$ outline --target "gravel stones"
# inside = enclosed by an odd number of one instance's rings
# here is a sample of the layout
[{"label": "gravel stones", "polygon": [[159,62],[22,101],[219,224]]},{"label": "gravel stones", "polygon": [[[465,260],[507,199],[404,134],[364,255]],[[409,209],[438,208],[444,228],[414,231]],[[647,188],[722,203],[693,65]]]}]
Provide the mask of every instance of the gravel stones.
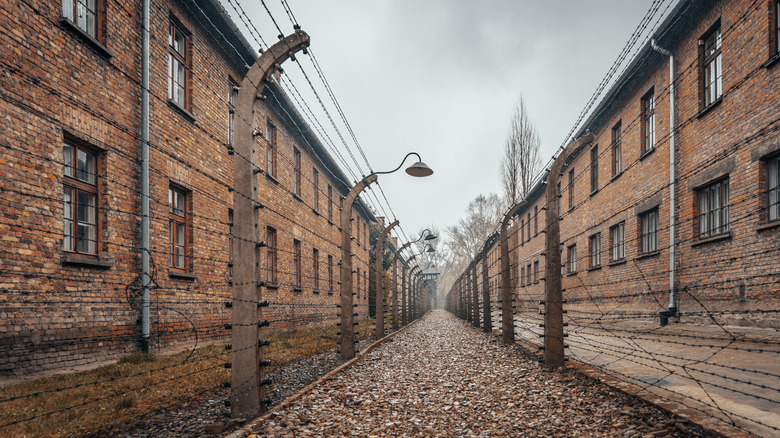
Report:
[{"label": "gravel stones", "polygon": [[535,357],[517,346],[504,346],[497,339],[478,330],[445,311],[434,311],[405,331],[283,409],[274,413],[254,431],[258,436],[277,437],[388,436],[475,437],[575,436],[604,437],[707,436],[701,429],[642,401],[572,371],[549,372],[540,367]]}]

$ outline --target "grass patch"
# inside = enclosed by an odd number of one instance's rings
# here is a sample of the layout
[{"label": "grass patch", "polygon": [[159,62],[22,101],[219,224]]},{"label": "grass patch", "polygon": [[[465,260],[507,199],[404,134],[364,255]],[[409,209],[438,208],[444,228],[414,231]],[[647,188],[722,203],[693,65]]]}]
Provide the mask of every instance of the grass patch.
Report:
[{"label": "grass patch", "polygon": [[[230,370],[223,367],[224,363],[231,360],[230,352],[221,345],[213,345],[198,349],[190,355],[190,350],[171,355],[158,356],[141,353],[126,355],[113,364],[70,375],[43,379],[16,385],[0,388],[0,436],[25,437],[35,436],[64,437],[91,434],[117,424],[132,423],[134,419],[159,409],[182,404],[217,391],[221,384],[230,380]],[[287,330],[265,330],[264,337],[272,342],[264,349],[265,357],[275,366],[281,366],[294,360],[338,348],[340,326],[331,324]],[[363,319],[355,326],[356,340],[373,336],[374,319]]]}]

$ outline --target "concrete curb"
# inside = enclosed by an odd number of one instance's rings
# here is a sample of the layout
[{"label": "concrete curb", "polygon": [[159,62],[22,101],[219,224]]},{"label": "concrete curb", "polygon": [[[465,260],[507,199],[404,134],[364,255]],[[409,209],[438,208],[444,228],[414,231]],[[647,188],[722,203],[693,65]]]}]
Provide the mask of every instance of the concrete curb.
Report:
[{"label": "concrete curb", "polygon": [[395,336],[411,327],[423,318],[425,315],[415,320],[371,344],[358,354],[352,359],[340,365],[320,378],[284,400],[264,414],[252,420],[241,428],[223,437],[226,438],[243,438],[253,433],[252,430],[270,417],[270,415],[277,411],[288,407],[298,399],[304,396],[316,387],[326,381],[332,379],[335,375],[348,368],[361,359],[368,353],[387,342]]}]

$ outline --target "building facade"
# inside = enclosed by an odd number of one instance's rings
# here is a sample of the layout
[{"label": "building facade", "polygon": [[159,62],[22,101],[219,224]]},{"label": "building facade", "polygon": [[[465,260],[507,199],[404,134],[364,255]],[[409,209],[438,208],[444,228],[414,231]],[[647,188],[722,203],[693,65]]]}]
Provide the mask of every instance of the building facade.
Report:
[{"label": "building facade", "polygon": [[[69,0],[3,3],[0,16],[3,44],[0,104],[5,122],[0,130],[3,157],[0,161],[0,234],[3,241],[0,312],[0,376],[86,364],[138,350],[140,334],[140,189],[141,2],[90,1],[89,5]],[[259,188],[262,274],[265,282],[262,294],[271,304],[265,313],[273,329],[328,322],[337,318],[341,200],[352,184],[294,107],[278,74],[265,88],[263,100],[256,101],[256,121],[238,119],[233,107],[239,83],[257,56],[217,0],[169,1],[152,4],[150,31],[150,167],[151,351],[187,347],[229,338],[230,311],[225,304],[232,297],[232,206],[234,194],[233,162],[243,158],[232,152],[233,130],[237,123],[251,123],[259,133],[255,145],[263,162],[255,163]],[[368,303],[368,223],[374,220],[371,211],[360,201],[353,210],[355,301],[366,314]]]}]

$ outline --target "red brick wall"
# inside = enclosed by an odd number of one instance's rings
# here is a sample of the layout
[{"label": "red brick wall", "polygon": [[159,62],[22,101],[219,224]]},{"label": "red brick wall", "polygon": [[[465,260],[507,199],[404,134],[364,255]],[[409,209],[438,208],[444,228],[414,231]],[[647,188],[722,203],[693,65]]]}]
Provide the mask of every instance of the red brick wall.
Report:
[{"label": "red brick wall", "polygon": [[[0,375],[26,373],[110,359],[137,349],[139,336],[140,198],[139,194],[140,108],[140,1],[108,1],[105,50],[88,42],[76,31],[61,22],[59,3],[33,1],[0,5],[0,29],[3,41],[0,103],[4,120],[0,127],[0,144],[4,150],[0,162],[0,235],[4,244],[0,282],[0,345],[8,354],[0,355]],[[229,78],[241,79],[244,65],[235,66],[214,31],[200,19],[197,2],[153,3],[151,18],[151,94],[150,167],[151,251],[153,283],[151,313],[153,351],[194,345],[196,337],[200,344],[227,339],[230,314],[224,303],[231,299],[229,260],[229,210],[232,205],[233,161],[238,157],[227,154]],[[338,216],[331,225],[326,218],[327,183],[333,184],[335,198],[342,194],[327,168],[314,159],[313,147],[304,142],[297,127],[281,122],[270,97],[256,106],[256,125],[264,129],[267,116],[279,127],[278,184],[259,173],[260,200],[264,203],[259,224],[263,240],[267,224],[278,229],[279,289],[263,290],[264,298],[273,301],[267,312],[273,328],[334,320],[338,293]],[[99,151],[99,215],[100,267],[68,264],[63,251],[62,144],[65,132]],[[192,104],[185,114],[167,101],[167,49],[168,25],[171,14],[191,33],[192,77]],[[169,261],[168,190],[171,183],[188,191],[189,247],[186,276],[175,275]],[[291,276],[293,238],[302,241],[303,290],[294,292]],[[292,197],[292,146],[302,150],[303,200]],[[354,240],[355,264],[367,278],[368,239],[362,235]],[[312,210],[312,167],[319,169],[320,216]],[[319,249],[320,291],[313,291],[313,248]],[[361,280],[358,296],[361,315],[367,313],[367,281]],[[327,255],[333,256],[335,293],[328,290]],[[354,213],[361,232],[366,233],[366,215]],[[266,143],[261,139],[257,145],[263,169]]]}]

